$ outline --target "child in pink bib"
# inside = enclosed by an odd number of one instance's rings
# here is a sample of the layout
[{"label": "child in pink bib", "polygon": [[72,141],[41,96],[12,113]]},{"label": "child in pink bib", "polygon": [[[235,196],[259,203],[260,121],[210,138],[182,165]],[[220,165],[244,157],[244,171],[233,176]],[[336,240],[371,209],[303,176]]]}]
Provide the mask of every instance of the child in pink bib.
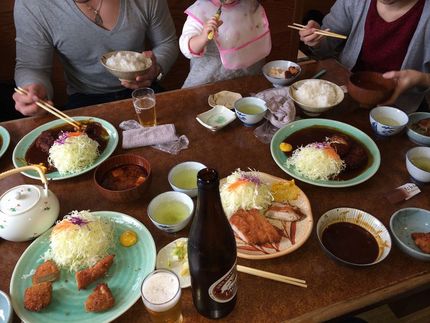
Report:
[{"label": "child in pink bib", "polygon": [[[222,5],[218,0],[198,0],[185,11],[188,16],[183,28],[182,34],[179,41],[180,48],[185,57],[190,58],[190,71],[183,87],[188,87],[201,84],[248,75],[260,74],[264,59],[271,52],[271,40],[268,20],[263,7],[255,0],[224,0]],[[221,7],[221,13],[219,17],[215,14]],[[213,32],[213,41],[209,35]]]}]

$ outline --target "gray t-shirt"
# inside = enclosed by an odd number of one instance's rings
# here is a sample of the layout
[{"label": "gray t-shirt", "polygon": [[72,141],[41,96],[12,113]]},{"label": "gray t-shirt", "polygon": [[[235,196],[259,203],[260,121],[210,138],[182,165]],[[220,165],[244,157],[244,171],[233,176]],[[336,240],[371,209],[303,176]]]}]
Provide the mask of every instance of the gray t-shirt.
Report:
[{"label": "gray t-shirt", "polygon": [[164,73],[168,71],[176,60],[178,52],[178,47],[175,29],[166,0],[120,0],[120,11],[116,25],[111,31],[101,28],[82,13],[73,0],[15,0],[14,15],[16,31],[16,57],[15,80],[19,87],[31,83],[41,83],[45,85],[51,99],[53,95],[52,85],[50,81],[53,51],[57,51],[64,67],[68,94],[80,93],[95,94],[113,92],[124,89],[117,78],[109,73],[99,62],[100,57],[105,53],[115,50],[127,50],[142,52],[149,40],[153,52]]}]

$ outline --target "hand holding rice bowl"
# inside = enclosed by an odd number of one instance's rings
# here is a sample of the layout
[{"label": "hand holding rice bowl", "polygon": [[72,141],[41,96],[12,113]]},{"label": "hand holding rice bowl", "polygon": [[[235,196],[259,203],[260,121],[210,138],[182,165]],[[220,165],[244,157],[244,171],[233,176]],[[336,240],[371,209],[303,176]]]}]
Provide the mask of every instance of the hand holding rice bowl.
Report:
[{"label": "hand holding rice bowl", "polygon": [[146,57],[145,54],[131,51],[114,51],[105,54],[101,57],[100,61],[103,66],[112,74],[120,79],[127,80],[135,80],[137,76],[144,75],[146,70],[152,66],[152,61],[150,57]]},{"label": "hand holding rice bowl", "polygon": [[339,86],[331,82],[325,80],[311,79],[297,81],[289,87],[289,94],[291,98],[303,111],[306,115],[315,116],[327,111],[339,104],[344,98],[344,92]]}]

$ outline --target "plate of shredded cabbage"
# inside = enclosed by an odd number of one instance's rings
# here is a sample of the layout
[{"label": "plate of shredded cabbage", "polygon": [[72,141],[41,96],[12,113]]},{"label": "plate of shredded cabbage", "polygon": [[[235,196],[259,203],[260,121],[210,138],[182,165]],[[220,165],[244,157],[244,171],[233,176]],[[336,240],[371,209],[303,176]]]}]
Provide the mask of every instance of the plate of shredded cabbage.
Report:
[{"label": "plate of shredded cabbage", "polygon": [[[98,151],[98,144],[84,133],[76,137],[77,132],[70,132],[59,136],[49,150],[49,158],[54,162],[56,169],[45,174],[48,180],[60,180],[78,176],[93,169],[105,160],[114,152],[119,140],[118,132],[112,124],[100,118],[85,116],[73,117],[74,120],[81,121],[89,121],[100,124],[106,132],[108,137],[105,147],[102,151]],[[58,119],[42,125],[31,131],[20,140],[13,151],[12,158],[13,163],[16,168],[28,165],[26,158],[27,152],[40,135],[44,131],[58,127],[65,123],[63,120]],[[38,173],[34,171],[26,171],[21,173],[31,178],[39,179]]]},{"label": "plate of shredded cabbage", "polygon": [[[278,130],[273,137],[271,143],[271,153],[274,160],[281,169],[294,178],[304,182],[318,186],[327,187],[348,187],[357,185],[371,178],[377,171],[380,165],[381,158],[379,150],[375,142],[364,132],[348,124],[334,120],[313,118],[295,121]],[[359,146],[363,148],[363,152],[357,154],[350,149],[351,157],[340,157],[342,146],[336,146],[338,142],[333,145],[333,139],[325,137],[320,140],[299,146],[291,145],[288,144],[288,138],[298,132],[308,129],[319,132],[318,128],[327,129],[337,135],[343,136],[351,145],[355,145],[354,149]],[[365,160],[361,165],[357,163],[357,169],[348,169],[349,166],[343,162],[351,160],[354,164],[354,158],[360,162],[361,157],[353,156],[354,154],[360,156],[366,155]],[[345,169],[349,172],[349,176],[341,177],[342,173]],[[349,154],[348,150],[344,154]],[[313,134],[305,134],[310,136]]]},{"label": "plate of shredded cabbage", "polygon": [[[141,284],[148,273],[154,270],[156,258],[156,250],[154,241],[148,229],[140,222],[134,218],[125,214],[109,211],[97,211],[90,214],[101,219],[101,224],[112,226],[113,244],[107,252],[115,255],[113,263],[106,275],[90,285],[85,289],[78,290],[73,271],[69,271],[69,267],[61,267],[59,280],[52,283],[52,299],[50,304],[39,312],[32,312],[25,309],[23,302],[24,292],[32,283],[32,276],[39,265],[44,262],[44,258],[52,247],[52,241],[50,237],[53,229],[49,230],[39,237],[27,248],[18,261],[13,272],[10,285],[10,292],[13,308],[22,321],[29,322],[43,322],[47,323],[68,322],[79,322],[83,323],[106,322],[112,321],[130,308],[140,297]],[[114,306],[104,312],[92,313],[85,311],[84,302],[97,284],[102,282],[107,283],[115,300]],[[119,241],[121,234],[128,230],[135,232],[137,236],[137,243],[129,247],[122,246]],[[83,248],[77,240],[75,243],[71,242],[63,250],[57,250],[60,256],[55,259],[65,259],[67,251],[73,254],[76,250],[76,258],[78,258],[78,249]],[[78,237],[82,239],[84,234],[92,234],[84,228]],[[102,236],[100,232],[89,238],[99,240]],[[96,249],[101,244],[94,242]],[[88,250],[90,256],[93,249]],[[73,243],[75,247],[73,252]]]}]

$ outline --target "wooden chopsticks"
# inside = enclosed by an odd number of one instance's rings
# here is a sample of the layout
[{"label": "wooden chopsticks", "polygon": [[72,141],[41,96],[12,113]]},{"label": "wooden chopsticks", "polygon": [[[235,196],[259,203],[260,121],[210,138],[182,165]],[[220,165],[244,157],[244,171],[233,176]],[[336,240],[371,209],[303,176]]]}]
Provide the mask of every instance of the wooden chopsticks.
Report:
[{"label": "wooden chopsticks", "polygon": [[237,265],[237,271],[264,278],[265,278],[281,282],[297,286],[305,288],[307,288],[307,285],[305,280],[303,280],[291,277],[281,275],[248,267],[240,265]]},{"label": "wooden chopsticks", "polygon": [[[59,110],[45,101],[41,100],[37,100],[35,104],[52,114],[68,123],[73,126],[79,129],[80,127],[79,123],[63,112]],[[29,93],[28,91],[20,87],[14,89],[16,92],[24,95],[28,95]]]},{"label": "wooden chopsticks", "polygon": [[[332,32],[325,30],[318,29],[313,33],[320,35],[342,39],[347,39],[347,36]],[[292,24],[294,25],[288,25],[288,27],[293,29],[300,30],[305,30],[306,28],[306,26],[301,24],[295,23]]]}]

